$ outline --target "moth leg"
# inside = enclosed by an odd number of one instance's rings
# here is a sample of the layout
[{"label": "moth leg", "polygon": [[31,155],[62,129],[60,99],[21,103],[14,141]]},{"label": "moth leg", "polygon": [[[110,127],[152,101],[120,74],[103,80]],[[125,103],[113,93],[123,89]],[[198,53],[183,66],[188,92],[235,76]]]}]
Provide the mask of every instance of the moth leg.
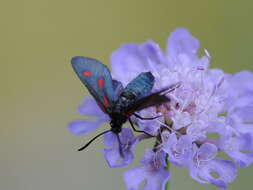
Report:
[{"label": "moth leg", "polygon": [[135,113],[133,113],[133,115],[142,120],[151,120],[161,117],[160,115],[155,117],[149,118],[144,118],[139,115]]},{"label": "moth leg", "polygon": [[132,128],[135,132],[144,133],[149,136],[153,137],[155,136],[151,135],[148,133],[144,131],[136,129],[134,126],[134,125],[131,119],[130,118],[128,119]]}]

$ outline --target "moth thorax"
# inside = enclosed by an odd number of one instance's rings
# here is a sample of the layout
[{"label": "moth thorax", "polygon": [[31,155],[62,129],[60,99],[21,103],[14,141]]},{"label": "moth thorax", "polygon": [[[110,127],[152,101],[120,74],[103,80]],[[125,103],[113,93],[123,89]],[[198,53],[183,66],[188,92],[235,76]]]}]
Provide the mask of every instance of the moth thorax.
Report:
[{"label": "moth thorax", "polygon": [[120,112],[115,112],[110,115],[111,119],[110,126],[111,124],[111,130],[116,133],[120,133],[121,131],[122,125],[126,122],[127,118],[125,115]]},{"label": "moth thorax", "polygon": [[121,94],[121,98],[124,99],[132,100],[136,98],[136,96],[133,92],[129,91],[126,91]]}]

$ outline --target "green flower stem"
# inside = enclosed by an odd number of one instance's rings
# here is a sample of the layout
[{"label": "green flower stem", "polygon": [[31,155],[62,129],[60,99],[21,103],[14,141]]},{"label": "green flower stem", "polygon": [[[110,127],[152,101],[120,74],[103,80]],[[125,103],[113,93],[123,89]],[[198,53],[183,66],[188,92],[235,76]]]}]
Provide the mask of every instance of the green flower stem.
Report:
[{"label": "green flower stem", "polygon": [[[169,171],[170,167],[170,161],[169,163],[168,159],[166,159],[167,165],[166,169]],[[164,189],[168,190],[170,189],[170,188],[169,179],[166,185],[166,188]]]}]

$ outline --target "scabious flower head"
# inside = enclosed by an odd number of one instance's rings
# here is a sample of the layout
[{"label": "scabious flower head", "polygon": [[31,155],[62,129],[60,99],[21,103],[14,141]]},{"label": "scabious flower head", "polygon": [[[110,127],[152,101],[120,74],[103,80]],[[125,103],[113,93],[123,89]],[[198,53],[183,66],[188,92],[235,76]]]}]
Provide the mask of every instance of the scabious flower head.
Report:
[{"label": "scabious flower head", "polygon": [[[142,120],[134,116],[130,117],[140,129],[154,136],[156,142],[152,149],[146,150],[142,165],[127,171],[124,176],[127,188],[131,190],[164,190],[170,174],[166,169],[166,162],[170,162],[180,167],[187,167],[191,177],[202,184],[212,184],[222,189],[227,189],[227,185],[235,179],[237,174],[237,167],[248,167],[253,161],[253,74],[247,70],[234,74],[228,74],[219,69],[213,69],[209,68],[211,57],[206,49],[203,56],[198,55],[200,42],[185,29],[180,28],[172,32],[168,39],[167,49],[164,53],[155,42],[149,41],[142,44],[124,44],[111,55],[112,77],[122,82],[124,87],[141,72],[151,71],[155,78],[153,92],[160,90],[174,84],[180,84],[178,88],[167,94],[170,101],[161,105],[141,110],[138,114],[144,117],[162,116],[152,120]],[[117,140],[111,133],[104,135],[106,146],[111,147],[104,150],[105,157],[110,167],[121,167],[130,163],[133,159],[133,149],[138,142],[146,138],[145,134],[135,137],[130,130],[124,129],[120,137],[125,146],[123,159],[119,154]],[[92,100],[86,98],[85,103],[78,108],[81,114],[98,117],[98,120],[84,121],[77,121],[70,124],[69,129],[75,135],[85,134],[96,129],[109,119]],[[220,156],[220,151],[225,153],[230,157],[229,161]],[[145,183],[144,188],[139,184]]]}]

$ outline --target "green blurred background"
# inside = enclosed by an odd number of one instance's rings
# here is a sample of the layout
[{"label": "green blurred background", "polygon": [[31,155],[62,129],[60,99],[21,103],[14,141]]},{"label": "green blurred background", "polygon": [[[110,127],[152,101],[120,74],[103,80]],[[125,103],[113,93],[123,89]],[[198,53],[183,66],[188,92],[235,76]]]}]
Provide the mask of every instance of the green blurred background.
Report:
[{"label": "green blurred background", "polygon": [[[0,190],[7,190],[99,190],[125,190],[122,174],[125,169],[109,169],[101,154],[103,146],[101,139],[94,143],[84,152],[76,152],[77,148],[95,134],[84,137],[76,137],[69,134],[66,128],[67,124],[74,119],[81,118],[75,108],[87,93],[75,75],[69,63],[72,56],[79,55],[94,57],[108,64],[111,53],[123,43],[130,42],[143,42],[152,38],[164,48],[169,33],[177,27],[187,27],[201,42],[202,47],[207,48],[212,56],[212,67],[219,67],[230,73],[242,70],[253,70],[253,55],[252,50],[253,34],[253,0],[236,0],[135,0],[122,1],[118,0],[74,0],[70,1],[42,0],[1,0],[0,7],[0,65],[1,101],[0,150]],[[189,177],[186,169],[172,168],[173,176],[171,180],[172,189],[180,190],[185,189],[200,190],[217,189],[212,186],[198,184]],[[229,186],[231,190],[244,189],[251,189],[253,167],[239,170],[239,177]],[[141,143],[137,148],[137,161],[141,156],[144,150],[149,144]]]}]

